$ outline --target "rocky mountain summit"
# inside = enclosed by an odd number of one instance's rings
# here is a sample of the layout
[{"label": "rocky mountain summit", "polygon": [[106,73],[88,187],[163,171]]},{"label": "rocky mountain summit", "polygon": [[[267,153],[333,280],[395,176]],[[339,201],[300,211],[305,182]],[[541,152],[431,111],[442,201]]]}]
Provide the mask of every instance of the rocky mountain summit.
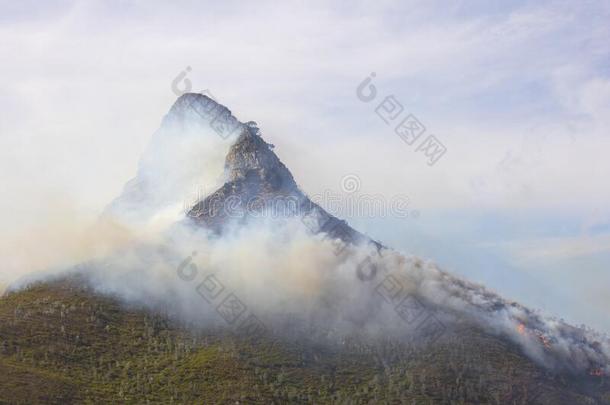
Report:
[{"label": "rocky mountain summit", "polygon": [[[300,190],[291,173],[274,152],[274,146],[264,141],[260,130],[254,120],[236,125],[238,136],[226,155],[223,176],[227,181],[220,188],[192,207],[188,214],[195,222],[220,233],[223,227],[229,220],[237,218],[247,222],[248,216],[266,214],[276,217],[283,216],[299,216],[313,233],[325,233],[334,239],[338,239],[348,244],[369,243],[381,248],[380,244],[350,227],[346,221],[341,220],[330,214],[317,204],[313,202]],[[184,95],[175,103],[184,106],[183,98],[190,98],[190,95]],[[202,101],[210,104],[210,99],[206,98]]]},{"label": "rocky mountain summit", "polygon": [[[183,203],[180,198],[193,193],[192,187],[201,182],[201,174],[217,171],[214,181],[207,183],[216,183],[221,179],[217,189],[192,206],[186,215],[198,224],[218,233],[232,220],[247,221],[250,215],[256,213],[259,218],[262,212],[274,216],[299,216],[313,233],[323,233],[347,243],[373,243],[376,247],[381,245],[350,227],[346,222],[335,217],[313,202],[300,190],[291,173],[274,152],[273,146],[262,139],[261,132],[254,121],[244,123],[238,120],[228,108],[204,94],[186,93],[177,99],[153,136],[140,162],[137,175],[126,184],[122,193],[107,208],[105,214],[116,217],[123,222],[135,222],[139,224],[148,221],[161,211]],[[224,156],[224,166],[210,169],[205,160],[212,162],[220,161]],[[181,165],[175,164],[189,156],[194,157]],[[215,148],[209,148],[210,143],[215,144]]]},{"label": "rocky mountain summit", "polygon": [[218,183],[218,179],[222,173],[222,167],[218,167],[226,154],[230,145],[247,127],[236,119],[228,108],[218,103],[206,95],[191,93],[187,93],[178,98],[164,117],[159,128],[153,135],[140,159],[137,172],[134,178],[128,181],[121,194],[110,203],[104,212],[106,216],[113,217],[123,223],[141,226],[155,219],[159,212],[174,210],[174,221],[182,214],[180,210],[185,199],[199,188],[204,187],[208,189]]}]

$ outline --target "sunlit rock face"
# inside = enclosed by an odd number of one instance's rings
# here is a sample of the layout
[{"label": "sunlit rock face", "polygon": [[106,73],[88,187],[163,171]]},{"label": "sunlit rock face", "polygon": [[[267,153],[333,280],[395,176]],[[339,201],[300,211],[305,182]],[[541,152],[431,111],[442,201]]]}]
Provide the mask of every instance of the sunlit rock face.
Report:
[{"label": "sunlit rock face", "polygon": [[331,215],[318,205],[314,203],[300,190],[288,168],[283,164],[273,150],[274,146],[264,141],[255,122],[249,121],[244,127],[226,155],[224,167],[224,177],[226,181],[219,189],[198,203],[189,211],[188,216],[201,225],[209,228],[217,233],[221,233],[223,227],[233,220],[244,223],[251,219],[260,217],[279,218],[290,216],[300,216],[313,233],[324,233],[345,243],[372,243],[380,246],[365,236],[351,228],[347,223]]}]

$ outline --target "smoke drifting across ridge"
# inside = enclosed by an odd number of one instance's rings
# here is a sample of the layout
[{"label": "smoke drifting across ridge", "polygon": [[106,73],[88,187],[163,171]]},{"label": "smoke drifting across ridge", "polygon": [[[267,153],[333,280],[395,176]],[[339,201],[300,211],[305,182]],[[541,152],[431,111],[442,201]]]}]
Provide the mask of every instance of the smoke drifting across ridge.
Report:
[{"label": "smoke drifting across ridge", "polygon": [[[219,189],[244,195],[252,192],[252,171],[254,166],[264,189],[280,179],[280,191],[293,178],[266,144],[253,124],[241,124],[225,107],[202,95],[186,94],[179,98],[163,121],[140,163],[137,176],[127,184],[122,195],[112,202],[100,220],[100,224],[119,224],[122,237],[100,235],[99,246],[110,246],[75,270],[84,273],[94,290],[119,297],[126,302],[169,311],[180,319],[202,327],[213,326],[241,329],[244,319],[255,320],[248,325],[278,333],[287,317],[324,332],[327,337],[339,339],[353,334],[373,339],[382,336],[433,344],[457,324],[473,324],[489,332],[505,336],[521,346],[528,355],[545,366],[574,372],[609,371],[610,345],[606,337],[589,330],[572,327],[557,319],[544,317],[516,303],[509,302],[479,286],[459,279],[416,257],[401,254],[366,240],[346,241],[329,232],[312,232],[303,221],[299,210],[293,215],[266,215],[264,206],[259,215],[225,216],[221,231],[203,226],[196,218],[184,217],[182,205],[184,198],[200,191],[201,185],[208,185],[202,199]],[[232,147],[244,133],[254,141],[236,153]],[[298,199],[306,198],[295,186],[290,191]],[[229,164],[224,159],[229,154],[240,162]],[[226,125],[214,126],[220,116]],[[233,132],[218,131],[235,127]],[[226,214],[225,204],[219,208]]]},{"label": "smoke drifting across ridge", "polygon": [[[368,339],[384,337],[430,343],[451,335],[451,329],[458,323],[474,324],[489,332],[507,337],[520,345],[529,356],[547,367],[576,372],[604,369],[609,351],[607,340],[594,332],[572,327],[556,319],[546,318],[515,303],[508,302],[478,286],[462,281],[440,270],[432,263],[387,249],[378,252],[367,246],[350,246],[336,256],[336,242],[321,235],[312,235],[299,219],[264,218],[233,226],[223,237],[218,237],[186,221],[167,230],[158,241],[123,250],[98,263],[91,263],[87,269],[89,279],[96,290],[119,297],[127,302],[170,311],[182,320],[201,326],[239,328],[218,313],[223,300],[232,294],[244,305],[244,315],[253,314],[272,333],[283,333],[282,323],[288,316],[298,320],[302,326],[324,331],[326,338],[340,339],[355,335]],[[387,302],[393,297],[391,277],[398,281],[401,290],[399,299],[411,299],[402,315],[396,311],[396,302]],[[443,327],[429,335],[418,325],[431,313]],[[359,267],[368,260],[368,267],[365,281],[358,277]],[[188,267],[180,269],[185,259]]]}]

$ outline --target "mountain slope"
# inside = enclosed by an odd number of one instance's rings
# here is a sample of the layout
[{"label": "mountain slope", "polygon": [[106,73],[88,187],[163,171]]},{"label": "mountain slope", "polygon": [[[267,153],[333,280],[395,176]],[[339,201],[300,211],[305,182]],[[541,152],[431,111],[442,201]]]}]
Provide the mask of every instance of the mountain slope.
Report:
[{"label": "mountain slope", "polygon": [[35,285],[23,291],[10,293],[0,300],[0,369],[6,372],[0,380],[0,402],[12,403],[65,402],[186,403],[343,403],[416,403],[563,404],[610,403],[610,381],[605,377],[590,377],[576,380],[548,373],[523,356],[515,346],[466,324],[442,344],[423,347],[389,341],[367,342],[355,338],[340,345],[321,341],[306,333],[295,339],[282,339],[266,336],[254,341],[245,336],[232,335],[220,330],[198,330],[174,323],[167,317],[138,308],[127,308],[118,301],[94,294],[77,279]]}]

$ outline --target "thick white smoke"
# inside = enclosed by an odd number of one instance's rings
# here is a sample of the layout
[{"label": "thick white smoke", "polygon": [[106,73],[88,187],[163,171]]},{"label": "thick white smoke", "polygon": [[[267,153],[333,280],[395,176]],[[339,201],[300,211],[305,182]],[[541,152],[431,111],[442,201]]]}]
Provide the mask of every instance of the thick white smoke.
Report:
[{"label": "thick white smoke", "polygon": [[[337,241],[310,233],[299,219],[258,218],[245,225],[241,223],[221,237],[212,234],[185,219],[142,243],[121,249],[104,259],[82,266],[92,286],[99,292],[115,296],[126,302],[169,312],[181,320],[203,327],[212,326],[235,330],[251,314],[267,329],[276,334],[284,333],[282,321],[290,318],[340,339],[352,335],[373,339],[382,336],[426,342],[451,336],[451,329],[458,323],[475,325],[490,333],[505,336],[521,346],[530,357],[547,367],[579,372],[607,369],[610,347],[606,338],[593,332],[572,327],[557,319],[544,317],[515,303],[508,302],[479,286],[458,279],[438,269],[434,264],[387,249],[378,250],[365,246],[348,246],[336,255]],[[234,323],[221,314],[224,300],[234,297],[244,307]],[[425,318],[433,330],[426,333]],[[403,314],[398,310],[401,299],[404,303]]]}]

